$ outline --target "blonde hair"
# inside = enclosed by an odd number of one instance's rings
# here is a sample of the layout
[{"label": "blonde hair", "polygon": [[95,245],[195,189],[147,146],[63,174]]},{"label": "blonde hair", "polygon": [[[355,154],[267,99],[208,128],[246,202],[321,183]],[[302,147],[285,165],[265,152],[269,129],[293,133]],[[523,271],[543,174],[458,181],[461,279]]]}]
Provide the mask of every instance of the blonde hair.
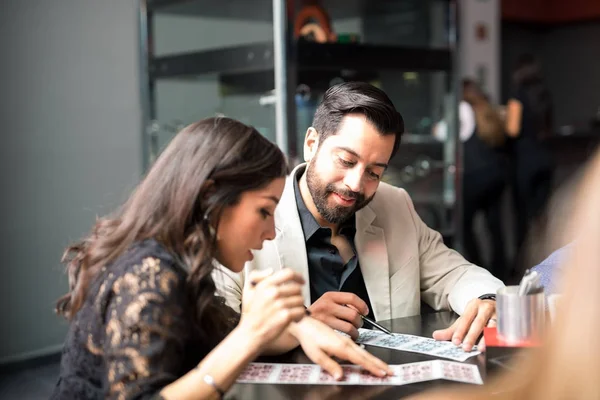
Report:
[{"label": "blonde hair", "polygon": [[576,238],[565,261],[561,267],[562,273],[563,295],[558,306],[557,315],[544,345],[540,348],[524,352],[522,357],[516,361],[510,371],[502,373],[483,387],[426,393],[417,397],[424,399],[524,399],[531,400],[600,399],[600,349],[598,337],[600,330],[600,150],[589,164],[577,191],[573,216],[560,234]]},{"label": "blonde hair", "polygon": [[497,111],[488,100],[477,84],[473,80],[465,79],[463,82],[463,99],[472,106],[475,115],[476,123],[476,134],[489,146],[493,148],[504,146],[506,139],[503,123]]}]

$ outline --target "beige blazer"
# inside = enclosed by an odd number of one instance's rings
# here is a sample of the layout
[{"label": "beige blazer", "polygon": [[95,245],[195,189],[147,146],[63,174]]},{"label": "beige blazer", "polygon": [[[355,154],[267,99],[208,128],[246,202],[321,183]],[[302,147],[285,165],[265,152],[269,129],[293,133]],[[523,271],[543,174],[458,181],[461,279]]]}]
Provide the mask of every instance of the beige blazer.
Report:
[{"label": "beige blazer", "polygon": [[[405,190],[381,182],[372,202],[356,213],[356,226],[355,245],[361,270],[374,314],[377,321],[420,314],[421,299],[436,310],[452,309],[460,315],[469,301],[481,295],[496,292],[503,284],[486,270],[469,263],[460,254],[444,245],[440,234],[426,226],[416,213],[411,199]],[[295,198],[293,180],[304,165],[299,165],[288,177],[280,203],[275,212],[276,239],[265,242],[262,250],[254,253],[254,260],[247,263],[243,272],[236,274],[222,267],[213,273],[218,292],[232,308],[239,311],[245,276],[252,270],[291,268],[301,274],[307,282],[303,291],[305,305],[311,305],[307,256],[304,237]]]}]

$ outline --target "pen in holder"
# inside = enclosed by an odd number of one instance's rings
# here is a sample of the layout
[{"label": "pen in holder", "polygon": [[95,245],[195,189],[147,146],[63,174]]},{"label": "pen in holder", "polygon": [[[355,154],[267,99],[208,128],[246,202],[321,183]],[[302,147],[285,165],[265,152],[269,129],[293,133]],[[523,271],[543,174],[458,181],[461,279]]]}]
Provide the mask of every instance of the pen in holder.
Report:
[{"label": "pen in holder", "polygon": [[517,345],[525,343],[539,342],[542,337],[545,326],[545,302],[544,291],[542,287],[532,287],[523,294],[523,290],[519,291],[519,286],[507,286],[498,290],[496,298],[497,324],[497,335],[499,340],[511,345]]}]

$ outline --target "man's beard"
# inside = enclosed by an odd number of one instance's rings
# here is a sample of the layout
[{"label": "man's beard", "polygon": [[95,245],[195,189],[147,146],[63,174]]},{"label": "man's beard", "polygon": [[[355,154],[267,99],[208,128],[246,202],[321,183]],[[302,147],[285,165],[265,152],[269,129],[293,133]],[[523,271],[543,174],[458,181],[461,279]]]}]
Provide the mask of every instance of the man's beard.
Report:
[{"label": "man's beard", "polygon": [[[331,183],[324,184],[317,175],[312,163],[307,166],[306,175],[307,185],[314,204],[322,218],[332,224],[339,224],[347,220],[354,215],[357,211],[361,209],[371,202],[375,194],[366,199],[364,193],[356,192],[341,188],[337,188]],[[340,205],[328,206],[328,200],[333,192],[347,199],[353,199],[355,200],[353,205],[346,207]]]}]

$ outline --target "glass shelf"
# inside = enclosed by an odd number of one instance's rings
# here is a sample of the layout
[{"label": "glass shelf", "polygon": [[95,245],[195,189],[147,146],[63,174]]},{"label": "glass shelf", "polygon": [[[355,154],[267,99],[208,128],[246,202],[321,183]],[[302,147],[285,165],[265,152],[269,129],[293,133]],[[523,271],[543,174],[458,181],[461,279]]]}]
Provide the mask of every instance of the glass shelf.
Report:
[{"label": "glass shelf", "polygon": [[[273,0],[147,0],[148,56],[149,109],[146,133],[150,135],[147,160],[151,161],[182,126],[209,116],[224,115],[254,126],[266,137],[275,142],[277,122],[275,109],[280,99],[287,98],[292,105],[286,117],[296,125],[288,129],[287,144],[283,149],[295,164],[301,159],[304,136],[323,93],[329,86],[342,81],[357,80],[370,82],[386,91],[405,120],[407,133],[384,178],[388,183],[405,188],[412,196],[419,215],[433,228],[448,236],[453,235],[455,225],[451,214],[456,205],[454,191],[455,144],[452,136],[442,144],[431,137],[432,125],[441,118],[444,108],[446,119],[456,113],[455,95],[452,91],[453,56],[449,38],[453,28],[448,0],[324,0],[319,2],[329,16],[336,41],[325,43],[290,40],[289,57],[284,64],[294,73],[290,87],[297,89],[295,93],[275,91],[275,64]],[[286,3],[295,5],[289,22],[292,27],[303,2],[296,0]]]}]

